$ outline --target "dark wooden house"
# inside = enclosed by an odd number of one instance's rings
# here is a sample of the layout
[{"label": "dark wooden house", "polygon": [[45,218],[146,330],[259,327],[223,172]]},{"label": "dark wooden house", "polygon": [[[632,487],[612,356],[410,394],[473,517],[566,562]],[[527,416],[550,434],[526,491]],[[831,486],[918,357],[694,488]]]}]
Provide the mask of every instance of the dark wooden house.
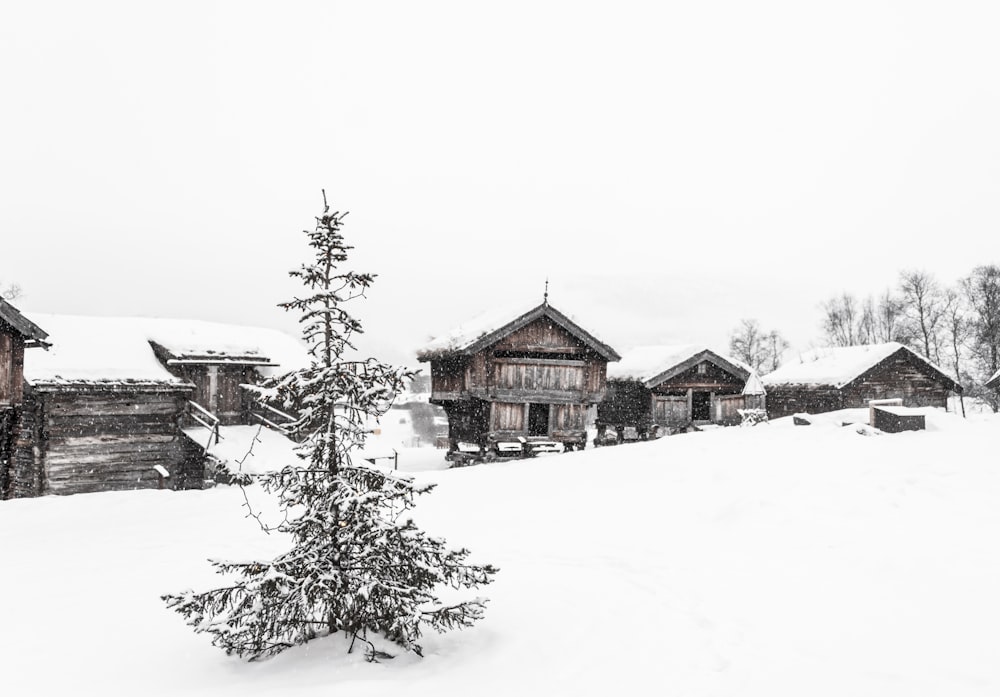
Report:
[{"label": "dark wooden house", "polygon": [[47,333],[20,313],[17,309],[4,299],[0,298],[0,498],[6,498],[11,485],[11,463],[14,455],[18,432],[23,422],[24,383],[24,356],[26,348],[47,347]]},{"label": "dark wooden house", "polygon": [[869,400],[900,398],[904,407],[934,406],[946,409],[949,394],[963,392],[963,387],[933,363],[902,344],[890,342],[873,345],[823,348],[807,352],[762,378],[768,393],[767,407],[770,419],[797,413],[819,413],[843,409],[868,407]]},{"label": "dark wooden house", "polygon": [[[47,315],[37,317],[52,334],[52,346],[48,352],[36,352],[26,364],[22,415],[13,445],[6,496],[16,497],[162,487],[178,489],[202,487],[205,476],[205,441],[185,432],[199,396],[223,393],[217,371],[211,370],[237,355],[239,375],[254,383],[257,376],[249,373],[251,359],[272,370],[276,362],[267,358],[253,339],[241,341],[248,329],[193,321]],[[165,346],[172,346],[181,361],[191,357],[179,347],[195,346],[213,362],[169,364]],[[283,335],[289,351],[304,355],[304,350],[292,339]],[[206,408],[201,408],[213,425],[223,422]],[[227,419],[245,418],[241,404]],[[235,404],[217,395],[215,405]],[[203,348],[214,340],[217,349]]]},{"label": "dark wooden house", "polygon": [[430,343],[418,353],[418,359],[431,365],[432,389],[431,402],[443,406],[448,416],[450,455],[467,450],[498,453],[531,453],[532,443],[559,442],[567,449],[585,447],[588,411],[604,397],[607,362],[620,360],[616,352],[546,301],[526,311],[485,315]]},{"label": "dark wooden house", "polygon": [[610,366],[607,395],[597,408],[598,444],[653,438],[708,424],[735,425],[741,422],[741,410],[764,407],[765,394],[756,375],[746,364],[700,345],[641,346],[627,353],[618,365]]}]

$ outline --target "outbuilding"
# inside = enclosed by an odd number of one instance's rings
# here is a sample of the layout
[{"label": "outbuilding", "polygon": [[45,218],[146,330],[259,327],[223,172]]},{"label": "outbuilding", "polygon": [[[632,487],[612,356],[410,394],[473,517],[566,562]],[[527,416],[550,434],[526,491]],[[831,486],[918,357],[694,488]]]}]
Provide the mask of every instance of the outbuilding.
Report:
[{"label": "outbuilding", "polygon": [[546,301],[526,309],[491,311],[433,340],[418,352],[418,361],[430,363],[432,382],[431,402],[445,408],[449,425],[449,458],[460,459],[463,452],[481,454],[530,454],[534,444],[558,442],[566,449],[585,447],[588,411],[604,397],[608,361],[620,360],[617,352]]},{"label": "outbuilding", "polygon": [[709,424],[732,425],[742,422],[741,412],[747,409],[764,409],[765,392],[756,373],[743,362],[699,344],[640,346],[626,353],[619,363],[609,367],[607,395],[597,408],[598,442],[616,442],[657,437]]},{"label": "outbuilding", "polygon": [[762,378],[768,393],[767,407],[769,418],[776,418],[801,412],[818,413],[850,408],[865,408],[871,400],[900,398],[904,407],[934,406],[946,409],[949,394],[963,392],[963,387],[936,365],[911,349],[897,342],[857,346],[820,348],[805,353]]},{"label": "outbuilding", "polygon": [[[13,444],[6,496],[16,497],[162,487],[181,489],[202,487],[205,476],[205,438],[190,434],[194,415],[216,430],[223,420],[195,400],[202,394],[221,394],[218,378],[213,381],[211,367],[236,365],[248,384],[262,377],[247,365],[251,361],[255,370],[279,370],[263,337],[282,347],[282,358],[304,359],[306,350],[281,332],[195,321],[166,319],[32,315],[51,332],[51,349],[33,354],[24,366],[24,392],[21,414]],[[233,422],[247,423],[250,417],[239,394]],[[204,362],[183,362],[196,354]],[[168,356],[177,356],[180,362],[171,364]],[[226,403],[218,396],[213,404]],[[185,346],[199,353],[185,353]]]}]

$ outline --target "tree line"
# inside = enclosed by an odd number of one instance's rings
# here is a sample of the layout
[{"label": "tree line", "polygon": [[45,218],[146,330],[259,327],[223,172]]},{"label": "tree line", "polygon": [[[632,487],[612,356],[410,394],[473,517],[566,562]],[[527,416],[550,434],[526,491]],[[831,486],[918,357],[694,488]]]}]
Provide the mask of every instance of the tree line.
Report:
[{"label": "tree line", "polygon": [[[944,284],[931,272],[924,270],[903,270],[895,283],[877,296],[859,297],[846,291],[822,303],[821,340],[825,346],[846,346],[873,344],[894,341],[905,345],[932,361],[963,384],[970,395],[982,398],[995,410],[1000,409],[1000,399],[997,394],[983,388],[983,384],[1000,369],[1000,266],[989,264],[975,267],[970,273],[951,285]],[[764,375],[781,366],[789,344],[777,330],[764,331],[755,319],[742,319],[730,336],[730,353]]]}]

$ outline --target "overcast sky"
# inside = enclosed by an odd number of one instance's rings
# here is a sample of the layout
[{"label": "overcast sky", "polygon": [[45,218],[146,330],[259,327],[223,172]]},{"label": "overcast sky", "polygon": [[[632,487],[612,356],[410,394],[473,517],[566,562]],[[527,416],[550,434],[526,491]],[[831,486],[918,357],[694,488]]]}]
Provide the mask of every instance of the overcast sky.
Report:
[{"label": "overcast sky", "polygon": [[351,211],[345,233],[355,246],[355,267],[380,274],[369,301],[356,308],[367,325],[369,346],[396,362],[412,361],[415,347],[484,308],[541,298],[547,276],[554,306],[588,320],[590,329],[621,351],[640,343],[703,341],[721,345],[742,317],[784,332],[799,349],[819,339],[820,302],[840,291],[879,292],[904,268],[926,268],[950,282],[978,264],[1000,262],[1000,4],[993,2],[517,2],[440,2],[10,2],[0,12],[0,281],[20,283],[24,311],[190,317],[295,329],[274,305],[294,291],[285,273],[305,259],[303,228],[312,227],[325,187],[335,209]]}]

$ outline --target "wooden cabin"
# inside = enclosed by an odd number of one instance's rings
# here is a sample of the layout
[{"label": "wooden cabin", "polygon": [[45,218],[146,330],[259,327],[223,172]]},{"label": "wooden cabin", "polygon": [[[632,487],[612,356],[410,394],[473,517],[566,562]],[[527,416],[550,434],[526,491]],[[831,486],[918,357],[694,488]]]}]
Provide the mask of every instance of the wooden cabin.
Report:
[{"label": "wooden cabin", "polygon": [[767,408],[770,419],[797,413],[818,413],[850,408],[865,408],[871,400],[899,398],[905,407],[933,406],[947,409],[947,400],[951,393],[962,393],[963,387],[933,363],[902,344],[891,342],[873,345],[823,348],[807,352],[762,378],[768,393]]},{"label": "wooden cabin", "polygon": [[560,442],[566,450],[585,447],[588,411],[604,397],[607,363],[621,358],[615,351],[547,302],[525,311],[495,312],[484,315],[431,342],[418,353],[418,360],[431,364],[432,391],[431,402],[445,408],[449,425],[449,458],[460,459],[459,453],[476,449],[482,454],[532,454],[533,443]]},{"label": "wooden cabin", "polygon": [[0,297],[0,498],[6,498],[10,485],[11,462],[14,455],[16,436],[22,424],[24,393],[24,356],[26,348],[47,347],[47,333],[37,325],[26,318],[10,303]]},{"label": "wooden cabin", "polygon": [[[259,335],[277,334],[283,351],[305,356],[305,350],[291,338],[275,332],[193,321],[42,315],[36,317],[52,331],[52,347],[26,361],[23,411],[13,449],[7,495],[17,497],[144,488],[198,489],[204,484],[206,432],[191,428],[190,414],[203,387],[182,372],[197,364],[164,365],[153,343],[163,352],[169,346],[182,361],[187,355],[180,347],[195,346],[214,361],[238,355],[249,361],[250,355],[273,371],[278,362],[265,358]],[[260,376],[242,372],[252,383]],[[215,340],[217,349],[204,348]],[[203,375],[210,376],[214,371],[205,368]]]},{"label": "wooden cabin", "polygon": [[244,327],[197,321],[173,320],[159,320],[149,328],[149,343],[157,360],[173,375],[195,386],[192,400],[214,415],[222,425],[253,424],[254,410],[259,407],[253,395],[241,386],[258,384],[261,378],[282,370],[302,368],[307,362],[305,350],[299,342],[280,332],[264,328]]},{"label": "wooden cabin", "polygon": [[764,391],[754,371],[743,363],[700,345],[641,346],[627,353],[617,365],[609,366],[607,394],[597,410],[598,443],[611,443],[653,438],[709,424],[732,425],[741,423],[741,410],[764,408]]}]

